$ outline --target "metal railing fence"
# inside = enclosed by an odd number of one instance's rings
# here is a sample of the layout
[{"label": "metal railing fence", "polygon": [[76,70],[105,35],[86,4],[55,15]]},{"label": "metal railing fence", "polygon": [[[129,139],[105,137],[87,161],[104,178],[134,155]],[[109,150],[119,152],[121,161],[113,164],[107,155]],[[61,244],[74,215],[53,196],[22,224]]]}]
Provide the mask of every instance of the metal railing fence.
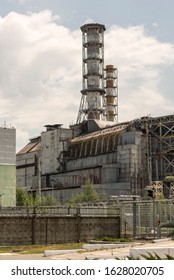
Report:
[{"label": "metal railing fence", "polygon": [[[174,200],[157,200],[154,199],[150,200],[129,201],[119,202],[120,211],[121,229],[121,236],[125,237],[144,238],[152,237],[153,238],[158,238],[158,232],[160,224],[165,223],[169,221],[174,221]],[[162,228],[160,232],[161,237],[167,237],[172,229]]]},{"label": "metal railing fence", "polygon": [[120,211],[118,207],[113,206],[107,207],[109,206],[92,206],[70,207],[66,207],[46,206],[48,207],[43,206],[40,206],[36,207],[8,207],[0,208],[0,217],[5,216],[30,216],[34,215],[39,216],[78,216],[76,215],[83,216],[91,217],[96,216],[118,216],[120,215]]}]

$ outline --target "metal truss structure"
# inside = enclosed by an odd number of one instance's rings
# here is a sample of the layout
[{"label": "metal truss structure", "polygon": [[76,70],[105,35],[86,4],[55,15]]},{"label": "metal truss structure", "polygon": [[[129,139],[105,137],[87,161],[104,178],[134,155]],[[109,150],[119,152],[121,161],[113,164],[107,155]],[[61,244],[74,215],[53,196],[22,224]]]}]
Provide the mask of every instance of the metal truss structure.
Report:
[{"label": "metal truss structure", "polygon": [[140,118],[142,119],[138,121],[140,129],[144,129],[147,141],[147,152],[148,160],[150,164],[149,172],[151,173],[151,181],[163,181],[165,185],[165,180],[166,176],[174,176],[174,115],[169,115],[167,116],[163,116],[154,118],[150,117],[146,117]]}]

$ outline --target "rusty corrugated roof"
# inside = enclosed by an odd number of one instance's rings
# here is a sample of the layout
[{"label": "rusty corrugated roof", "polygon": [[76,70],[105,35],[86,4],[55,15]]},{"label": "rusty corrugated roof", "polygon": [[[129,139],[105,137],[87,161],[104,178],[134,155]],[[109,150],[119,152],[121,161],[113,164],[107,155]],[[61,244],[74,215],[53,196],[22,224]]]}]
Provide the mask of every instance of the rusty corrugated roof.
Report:
[{"label": "rusty corrugated roof", "polygon": [[23,154],[31,152],[37,151],[41,149],[41,139],[39,136],[38,138],[33,141],[32,139],[24,148],[23,148],[16,154],[18,155]]},{"label": "rusty corrugated roof", "polygon": [[70,143],[74,144],[78,142],[90,140],[90,139],[95,138],[106,135],[113,134],[117,134],[127,128],[131,123],[132,122],[125,122],[127,123],[118,124],[112,127],[107,128],[97,131],[80,136],[76,137],[70,141],[72,142]]}]

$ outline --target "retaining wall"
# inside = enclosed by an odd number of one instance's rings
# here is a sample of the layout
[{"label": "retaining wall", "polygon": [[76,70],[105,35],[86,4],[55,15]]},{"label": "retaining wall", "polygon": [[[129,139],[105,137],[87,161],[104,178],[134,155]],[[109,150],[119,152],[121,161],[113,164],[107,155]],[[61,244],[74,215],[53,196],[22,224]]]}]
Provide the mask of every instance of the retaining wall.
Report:
[{"label": "retaining wall", "polygon": [[71,242],[85,241],[99,237],[108,236],[115,238],[120,237],[120,217],[108,217],[104,216],[96,217],[68,216],[57,217],[55,216],[15,216],[11,215],[9,216],[4,216],[0,217],[0,246],[18,245],[31,244],[51,244]]}]

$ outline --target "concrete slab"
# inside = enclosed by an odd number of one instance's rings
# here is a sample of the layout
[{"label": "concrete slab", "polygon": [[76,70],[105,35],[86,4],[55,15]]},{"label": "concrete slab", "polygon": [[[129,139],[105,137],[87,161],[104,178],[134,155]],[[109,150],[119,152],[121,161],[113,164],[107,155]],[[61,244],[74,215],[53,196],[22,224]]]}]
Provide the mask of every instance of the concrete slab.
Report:
[{"label": "concrete slab", "polygon": [[114,243],[110,244],[106,243],[98,243],[100,244],[94,243],[96,244],[83,244],[83,249],[88,250],[86,251],[91,251],[105,249],[110,249],[117,248],[130,247],[131,245],[131,243]]},{"label": "concrete slab", "polygon": [[158,248],[155,247],[151,248],[130,248],[129,252],[129,256],[134,259],[140,258],[143,259],[145,258],[141,255],[147,255],[148,257],[148,253],[149,253],[153,255],[156,253],[160,258],[162,258],[166,257],[166,254],[168,254],[168,249],[164,248]]},{"label": "concrete slab", "polygon": [[169,238],[163,238],[165,239],[161,239],[153,240],[153,243],[145,244],[143,245],[145,246],[135,246],[134,248],[130,248],[129,252],[129,256],[133,257],[134,258],[141,257],[141,254],[145,254],[145,256],[148,252],[152,254],[156,253],[160,258],[165,259],[167,254],[173,257],[174,257],[174,240],[173,240]]},{"label": "concrete slab", "polygon": [[74,253],[78,252],[80,250],[45,250],[44,253],[44,257],[52,256],[57,255],[71,254]]},{"label": "concrete slab", "polygon": [[153,241],[154,243],[163,242],[171,241],[171,238],[162,238],[160,239],[154,239]]}]

